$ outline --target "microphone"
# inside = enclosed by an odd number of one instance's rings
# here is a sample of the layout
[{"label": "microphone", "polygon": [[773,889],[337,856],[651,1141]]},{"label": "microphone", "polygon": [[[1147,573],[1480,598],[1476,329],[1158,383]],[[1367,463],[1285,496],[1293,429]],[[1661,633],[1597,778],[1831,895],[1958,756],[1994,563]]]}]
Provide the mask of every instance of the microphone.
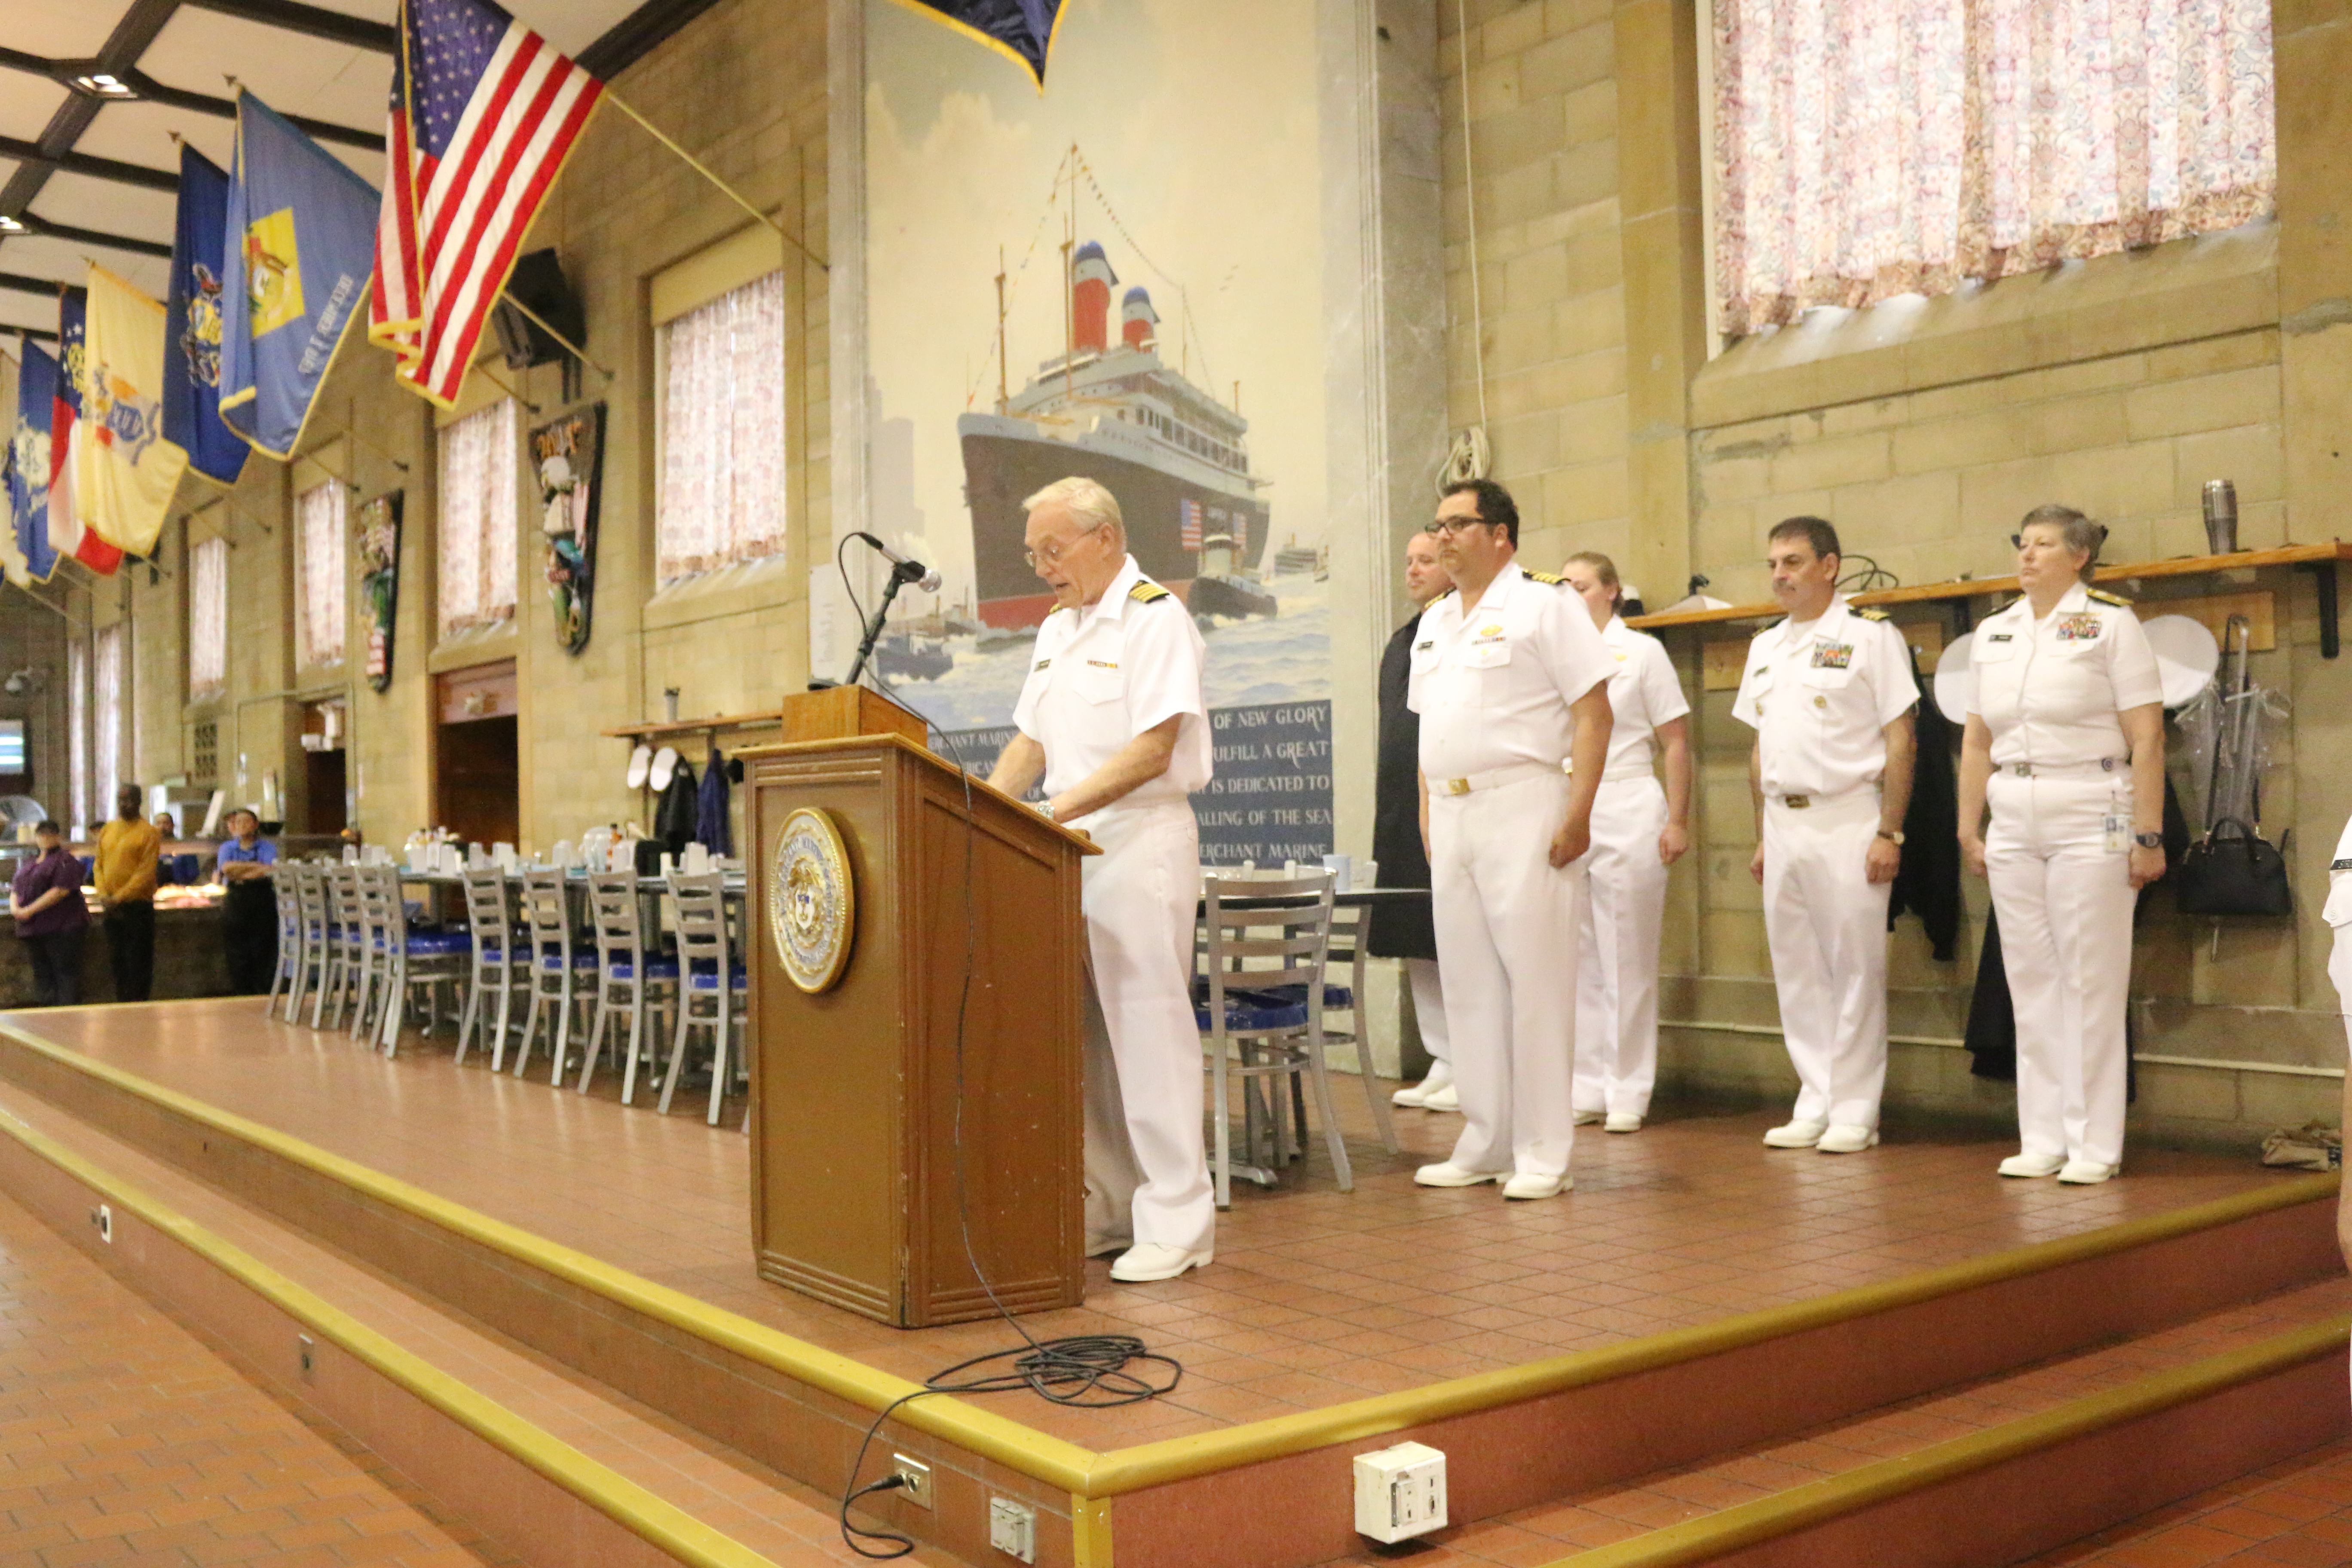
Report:
[{"label": "microphone", "polygon": [[893,564],[901,579],[925,592],[937,593],[942,582],[940,573],[903,555],[869,532],[861,531],[853,534]]}]

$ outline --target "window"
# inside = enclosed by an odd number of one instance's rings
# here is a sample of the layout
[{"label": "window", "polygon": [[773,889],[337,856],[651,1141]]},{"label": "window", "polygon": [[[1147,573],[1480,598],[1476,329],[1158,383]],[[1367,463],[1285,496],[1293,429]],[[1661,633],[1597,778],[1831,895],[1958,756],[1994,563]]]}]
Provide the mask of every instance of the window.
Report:
[{"label": "window", "polygon": [[96,822],[110,818],[115,814],[115,798],[120,784],[125,728],[128,626],[121,623],[100,629],[96,638],[94,665],[93,784],[93,816]]},{"label": "window", "polygon": [[779,553],[784,549],[784,275],[779,269],[674,318],[661,328],[661,467],[657,511],[657,576],[666,582],[746,560]]},{"label": "window", "polygon": [[90,826],[90,744],[91,691],[89,647],[86,640],[76,637],[68,644],[68,721],[69,826],[79,833]]},{"label": "window", "polygon": [[226,586],[228,547],[226,540],[216,537],[196,543],[189,552],[189,687],[191,699],[213,696],[225,689],[227,635]]},{"label": "window", "polygon": [[341,482],[331,479],[301,493],[296,500],[297,547],[298,662],[304,667],[337,663],[343,658],[345,641],[345,554],[346,491]]},{"label": "window", "polygon": [[1965,279],[1988,279],[2248,222],[2273,213],[2276,171],[2270,0],[1713,0],[1717,265],[1724,331],[1734,336],[1794,320],[1811,306],[1862,307],[1903,293],[1948,293]]},{"label": "window", "polygon": [[507,398],[446,427],[441,433],[438,619],[443,637],[509,620],[516,607],[518,563],[516,456],[519,449],[515,402]]}]

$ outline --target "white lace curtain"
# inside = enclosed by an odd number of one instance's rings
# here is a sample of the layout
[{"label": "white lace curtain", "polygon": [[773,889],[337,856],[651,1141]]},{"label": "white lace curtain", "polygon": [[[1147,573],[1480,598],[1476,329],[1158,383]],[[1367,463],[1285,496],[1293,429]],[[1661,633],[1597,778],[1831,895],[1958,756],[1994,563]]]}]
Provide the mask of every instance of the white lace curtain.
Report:
[{"label": "white lace curtain", "polygon": [[86,829],[90,824],[90,770],[91,689],[89,648],[86,640],[77,637],[68,642],[68,796],[67,826],[70,829]]},{"label": "white lace curtain", "polygon": [[94,818],[100,822],[115,815],[115,796],[121,782],[126,716],[128,626],[121,623],[99,630],[95,644],[95,717],[93,742]]},{"label": "white lace curtain", "polygon": [[446,636],[511,618],[517,604],[518,431],[516,404],[504,398],[441,431],[440,520],[438,544],[438,617],[441,635]]},{"label": "white lace curtain", "polygon": [[190,696],[194,699],[215,694],[226,686],[227,627],[226,600],[227,545],[225,539],[215,537],[197,543],[190,550],[188,633]]},{"label": "white lace curtain", "polygon": [[663,328],[665,365],[662,389],[662,467],[657,510],[657,576],[666,582],[741,561],[781,552],[784,547],[784,276],[778,270],[675,319]]},{"label": "white lace curtain", "polygon": [[1713,0],[1717,268],[1722,328],[1732,336],[1794,320],[1811,306],[1863,307],[1905,292],[1948,293],[1965,279],[1986,279],[2250,222],[2273,211],[2276,168],[2270,0]]},{"label": "white lace curtain", "polygon": [[297,499],[298,568],[298,654],[299,665],[309,666],[338,663],[344,658],[346,616],[345,587],[346,492],[341,483],[332,479],[302,492]]}]

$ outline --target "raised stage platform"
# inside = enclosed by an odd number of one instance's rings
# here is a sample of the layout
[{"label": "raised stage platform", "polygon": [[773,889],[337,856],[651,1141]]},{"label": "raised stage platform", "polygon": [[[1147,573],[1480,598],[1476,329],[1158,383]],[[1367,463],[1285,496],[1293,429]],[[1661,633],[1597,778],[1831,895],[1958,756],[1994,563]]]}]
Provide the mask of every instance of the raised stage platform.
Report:
[{"label": "raised stage platform", "polygon": [[[1894,1128],[1879,1150],[1844,1157],[1762,1148],[1769,1114],[1668,1116],[1637,1135],[1580,1138],[1573,1194],[1535,1205],[1412,1186],[1412,1167],[1447,1150],[1457,1119],[1400,1111],[1401,1155],[1380,1150],[1351,1083],[1341,1086],[1358,1190],[1341,1194],[1318,1155],[1270,1193],[1237,1184],[1212,1268],[1162,1286],[1118,1287],[1093,1262],[1084,1309],[1023,1318],[1032,1335],[1131,1332],[1185,1365],[1181,1385],[1160,1401],[1114,1410],[1072,1411],[1024,1394],[921,1398],[891,1418],[866,1478],[897,1447],[940,1468],[939,1508],[925,1514],[886,1500],[875,1510],[969,1562],[988,1562],[988,1497],[1014,1496],[1039,1509],[1039,1562],[1108,1565],[1376,1562],[1349,1527],[1348,1458],[1411,1436],[1449,1453],[1455,1527],[1412,1561],[1538,1563],[1598,1548],[1612,1563],[1733,1560],[1722,1552],[1626,1555],[1645,1539],[1944,1445],[2202,1366],[2200,1377],[2007,1455],[1957,1460],[1944,1489],[1992,1484],[2020,1458],[2192,1410],[2211,1429],[2216,1398],[2305,1399],[2332,1343],[2334,1405],[2342,1404],[2341,1315],[2352,1302],[2333,1252],[2330,1179],[2283,1179],[2242,1159],[2134,1150],[2124,1179],[2088,1190],[1996,1178],[2002,1144]],[[677,1116],[452,1063],[445,1042],[411,1040],[390,1062],[344,1039],[264,1019],[257,999],[15,1014],[0,1020],[0,1110],[67,1143],[79,1126],[328,1245],[392,1288],[456,1313],[572,1378],[826,1495],[873,1414],[929,1373],[1019,1340],[1003,1322],[896,1331],[759,1280],[750,1261],[746,1139]],[[1839,1561],[1819,1521],[1895,1504],[1885,1488],[1848,1508],[1739,1528],[1814,1562]],[[2344,1411],[2310,1409],[2272,1426],[2233,1476],[2342,1434]],[[2112,1505],[2150,1507],[2223,1479],[2210,1458],[2147,1471]],[[2016,1556],[2057,1544],[2028,1531]]]}]

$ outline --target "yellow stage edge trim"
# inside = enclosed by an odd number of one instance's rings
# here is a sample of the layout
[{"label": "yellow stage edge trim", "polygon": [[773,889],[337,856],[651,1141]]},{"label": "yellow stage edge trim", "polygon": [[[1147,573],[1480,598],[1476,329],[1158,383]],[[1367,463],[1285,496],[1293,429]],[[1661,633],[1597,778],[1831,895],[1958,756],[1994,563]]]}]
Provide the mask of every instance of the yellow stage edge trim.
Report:
[{"label": "yellow stage edge trim", "polygon": [[1112,1500],[1105,1498],[1091,1498],[1074,1493],[1072,1499],[1073,1553],[1074,1568],[1113,1568]]},{"label": "yellow stage edge trim", "polygon": [[[866,1365],[663,1286],[277,1131],[32,1035],[0,1019],[0,1036],[36,1054],[339,1182],[368,1196],[846,1401],[875,1412],[921,1389],[920,1384]],[[905,1405],[890,1418],[958,1445],[1057,1489],[1084,1493],[1096,1453],[944,1394],[931,1394]]]},{"label": "yellow stage edge trim", "polygon": [[1554,1560],[1541,1568],[1674,1568],[1709,1562],[1937,1485],[2175,1408],[2345,1351],[2352,1316],[2341,1315],[2020,1419],[1601,1548]]},{"label": "yellow stage edge trim", "polygon": [[703,1522],[425,1360],[191,1218],[6,1112],[0,1112],[0,1129],[32,1153],[122,1211],[180,1244],[268,1303],[414,1396],[662,1551],[698,1568],[775,1568],[772,1560]]}]

